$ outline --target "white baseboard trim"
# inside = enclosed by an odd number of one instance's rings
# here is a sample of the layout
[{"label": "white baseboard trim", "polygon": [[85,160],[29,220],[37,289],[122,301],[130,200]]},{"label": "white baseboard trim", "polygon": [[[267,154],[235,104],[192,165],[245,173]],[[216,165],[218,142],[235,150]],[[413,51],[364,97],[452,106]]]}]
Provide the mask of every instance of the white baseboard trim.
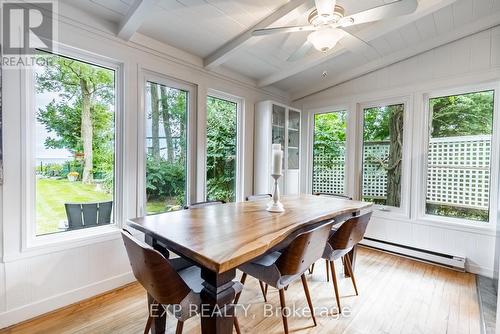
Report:
[{"label": "white baseboard trim", "polygon": [[0,314],[0,329],[13,325],[49,312],[61,308],[106,292],[135,281],[135,279],[131,271],[107,279],[99,282],[94,283],[41,300],[1,313]]},{"label": "white baseboard trim", "polygon": [[494,274],[494,272],[493,268],[484,267],[473,264],[467,263],[466,266],[466,271],[471,273],[483,276],[490,278],[493,278]]}]

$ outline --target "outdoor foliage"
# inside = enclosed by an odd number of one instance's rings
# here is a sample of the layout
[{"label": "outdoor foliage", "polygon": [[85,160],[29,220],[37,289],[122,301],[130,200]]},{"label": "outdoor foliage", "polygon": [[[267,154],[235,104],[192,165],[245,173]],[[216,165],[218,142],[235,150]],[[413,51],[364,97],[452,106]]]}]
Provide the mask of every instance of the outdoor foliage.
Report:
[{"label": "outdoor foliage", "polygon": [[187,138],[186,134],[187,114],[187,92],[150,82],[147,86],[149,101],[149,106],[147,113],[149,134],[146,140],[147,144],[146,179],[147,213],[158,213],[178,209],[186,203],[186,166]]},{"label": "outdoor foliage", "polygon": [[230,202],[235,200],[236,164],[237,126],[237,107],[236,103],[208,96],[207,101],[207,198],[210,200],[222,200]]},{"label": "outdoor foliage", "polygon": [[113,107],[114,99],[114,71],[60,56],[50,56],[53,65],[47,66],[36,72],[36,85],[38,93],[57,93],[59,98],[56,102],[55,98],[46,106],[37,110],[37,121],[44,125],[47,131],[54,135],[46,139],[45,146],[49,148],[63,148],[82,155],[81,174],[83,183],[91,183],[96,173],[103,177],[109,176],[113,171],[114,113]]}]

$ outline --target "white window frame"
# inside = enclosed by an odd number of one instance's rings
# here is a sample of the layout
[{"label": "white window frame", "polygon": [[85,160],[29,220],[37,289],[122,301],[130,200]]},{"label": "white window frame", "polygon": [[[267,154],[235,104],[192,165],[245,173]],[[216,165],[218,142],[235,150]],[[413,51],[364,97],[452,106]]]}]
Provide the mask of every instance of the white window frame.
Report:
[{"label": "white window frame", "polygon": [[[499,135],[499,116],[500,82],[471,85],[441,90],[436,90],[423,94],[423,113],[421,119],[420,129],[423,137],[419,140],[420,144],[418,157],[421,159],[416,159],[415,173],[420,182],[416,182],[416,214],[419,221],[430,223],[444,224],[469,228],[477,228],[481,229],[494,230],[496,226],[498,202],[498,186],[499,162],[500,154],[496,148],[500,146]],[[492,147],[490,161],[490,173],[489,222],[484,222],[472,220],[427,214],[426,209],[428,148],[430,137],[430,115],[429,102],[432,98],[473,93],[484,91],[494,91],[493,129],[491,147]]]},{"label": "white window frame", "polygon": [[344,195],[353,197],[354,191],[354,186],[347,181],[350,180],[353,169],[348,167],[352,165],[350,151],[356,146],[352,144],[355,143],[354,132],[350,125],[352,116],[350,109],[347,105],[338,105],[335,106],[313,109],[308,112],[309,116],[308,124],[310,124],[309,129],[308,137],[310,141],[308,153],[307,168],[307,191],[312,194],[313,190],[313,171],[314,165],[313,161],[314,157],[314,151],[313,147],[314,143],[315,120],[315,116],[321,114],[344,112],[346,113],[346,139],[345,160],[344,183]]},{"label": "white window frame", "polygon": [[179,79],[173,78],[167,75],[143,68],[139,70],[139,95],[140,103],[137,126],[138,128],[138,137],[137,188],[137,215],[142,216],[146,215],[146,162],[147,154],[145,142],[146,126],[145,117],[146,119],[146,102],[145,104],[147,82],[152,82],[172,88],[186,91],[188,94],[187,109],[187,157],[186,165],[187,169],[186,174],[186,205],[196,201],[196,179],[197,161],[196,157],[197,143],[197,133],[196,129],[197,123],[197,100],[198,90],[196,85]]},{"label": "white window frame", "polygon": [[[208,97],[211,97],[231,102],[237,104],[237,118],[236,116],[237,127],[236,160],[235,201],[239,202],[244,200],[243,190],[244,176],[244,130],[243,121],[245,118],[244,99],[215,89],[208,89],[204,102],[205,102],[205,111],[207,111],[206,105]],[[207,197],[207,175],[206,171],[207,149],[207,138],[206,133],[207,121],[207,117],[203,117],[203,121],[200,117],[200,120],[204,123],[199,125],[203,127],[204,131],[200,132],[205,134],[199,144],[203,150],[203,154],[199,154],[202,159],[199,165],[200,170],[203,174],[201,182],[201,189],[198,190],[202,195],[202,201],[205,201]]]},{"label": "white window frame", "polygon": [[362,200],[363,172],[363,152],[364,130],[364,110],[368,108],[374,108],[400,104],[404,104],[403,131],[403,145],[402,152],[403,152],[401,188],[401,202],[399,208],[390,206],[374,204],[373,208],[375,216],[390,218],[410,219],[411,210],[411,175],[412,171],[411,169],[413,121],[412,96],[401,96],[392,98],[365,102],[358,104],[357,111],[358,136],[356,154],[357,161],[356,166],[358,185],[355,190],[355,198]]},{"label": "white window frame", "polygon": [[22,141],[21,146],[23,161],[21,169],[22,199],[22,233],[21,252],[33,252],[48,246],[54,249],[63,249],[92,242],[113,239],[119,237],[119,230],[123,224],[123,135],[123,63],[111,59],[58,43],[55,55],[68,57],[94,65],[114,70],[115,76],[115,137],[113,215],[113,222],[109,225],[71,231],[36,236],[36,178],[35,167],[36,163],[35,149],[36,135],[35,126],[36,100],[34,73],[32,69],[24,70],[21,76],[21,84],[24,88],[21,93],[21,107],[22,111],[21,122],[23,126],[21,131]]}]

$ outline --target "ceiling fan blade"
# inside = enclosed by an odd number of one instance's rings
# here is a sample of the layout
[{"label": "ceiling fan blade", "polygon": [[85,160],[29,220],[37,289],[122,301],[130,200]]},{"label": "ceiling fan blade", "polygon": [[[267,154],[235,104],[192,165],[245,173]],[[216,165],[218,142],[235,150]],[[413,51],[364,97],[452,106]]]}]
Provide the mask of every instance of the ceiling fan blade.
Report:
[{"label": "ceiling fan blade", "polygon": [[315,0],[315,6],[317,10],[319,16],[321,16],[328,17],[332,15],[334,10],[336,0]]},{"label": "ceiling fan blade", "polygon": [[281,33],[290,33],[304,31],[311,31],[316,30],[316,27],[312,25],[306,25],[304,26],[300,26],[280,27],[270,28],[260,29],[254,30],[252,33],[253,36],[261,36],[274,34]]},{"label": "ceiling fan blade", "polygon": [[296,61],[304,57],[313,47],[312,43],[306,40],[293,54],[288,57],[287,61],[290,62]]},{"label": "ceiling fan blade", "polygon": [[362,39],[342,29],[345,34],[343,38],[338,42],[341,46],[354,53],[361,54],[366,58],[370,60],[373,59],[378,58],[381,56],[375,48],[368,43]]},{"label": "ceiling fan blade", "polygon": [[358,24],[371,22],[376,21],[387,18],[400,16],[413,13],[417,9],[418,5],[418,0],[397,0],[388,4],[375,7],[371,9],[342,18],[339,23],[339,26],[346,27]]}]

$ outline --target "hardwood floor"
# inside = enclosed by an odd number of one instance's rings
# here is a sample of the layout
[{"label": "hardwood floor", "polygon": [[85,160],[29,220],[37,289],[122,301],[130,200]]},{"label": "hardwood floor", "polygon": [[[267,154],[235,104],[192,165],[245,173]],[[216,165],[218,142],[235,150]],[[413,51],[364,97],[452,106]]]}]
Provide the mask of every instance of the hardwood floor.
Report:
[{"label": "hardwood floor", "polygon": [[[290,332],[324,334],[328,333],[349,334],[397,333],[408,334],[412,333],[427,334],[480,333],[479,310],[474,275],[461,273],[360,247],[356,268],[356,278],[360,295],[356,298],[350,279],[343,278],[341,264],[337,265],[342,307],[347,309],[341,317],[331,312],[327,314],[315,314],[319,325],[315,328],[309,315],[289,317]],[[142,333],[147,316],[147,310],[145,292],[137,283],[21,324],[0,331],[0,333],[108,333]],[[249,308],[246,318],[242,308],[238,310],[240,325],[243,333],[283,334],[281,318],[279,313],[271,317],[264,317],[265,307],[258,282],[249,276],[239,303]],[[313,304],[318,313],[336,306],[332,283],[326,283],[325,264],[317,265],[313,275],[307,276]],[[286,291],[287,304],[301,310],[307,305],[300,280]],[[183,333],[190,334],[200,333],[199,318],[187,320]],[[279,308],[279,291],[270,288],[268,294],[269,305],[274,309]],[[175,333],[175,319],[169,317],[167,333]]]}]

